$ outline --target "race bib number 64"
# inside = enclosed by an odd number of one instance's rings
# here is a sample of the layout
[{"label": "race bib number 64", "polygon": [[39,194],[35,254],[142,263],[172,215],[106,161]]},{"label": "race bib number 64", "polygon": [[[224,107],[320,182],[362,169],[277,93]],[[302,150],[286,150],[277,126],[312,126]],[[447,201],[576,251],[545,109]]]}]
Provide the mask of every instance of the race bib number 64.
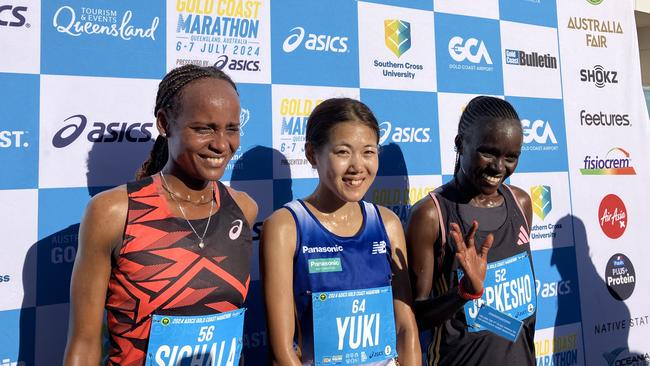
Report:
[{"label": "race bib number 64", "polygon": [[332,365],[336,364],[349,365],[377,362],[396,357],[396,337],[392,291],[390,286],[376,288],[329,292],[312,293],[314,336],[314,359],[315,365]]}]

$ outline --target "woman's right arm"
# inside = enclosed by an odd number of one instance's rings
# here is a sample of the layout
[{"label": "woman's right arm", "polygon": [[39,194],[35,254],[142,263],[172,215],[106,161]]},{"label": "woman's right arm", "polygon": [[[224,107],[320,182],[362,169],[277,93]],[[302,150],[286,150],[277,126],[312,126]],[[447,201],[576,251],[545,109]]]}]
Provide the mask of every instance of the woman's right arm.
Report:
[{"label": "woman's right arm", "polygon": [[[452,287],[445,294],[431,299],[434,276],[434,266],[435,260],[434,245],[440,245],[440,220],[435,204],[431,198],[427,196],[414,205],[411,211],[407,227],[406,238],[414,300],[414,310],[419,329],[424,330],[440,324],[451,317],[468,301],[459,296],[457,287]],[[486,270],[487,253],[492,244],[493,238],[490,233],[482,245],[480,252],[476,251],[474,244],[474,235],[479,225],[475,222],[468,233],[464,238],[458,225],[453,224],[449,236],[453,238],[458,249],[456,255],[459,263],[468,278],[468,290],[472,293],[481,293]]]},{"label": "woman's right arm", "polygon": [[293,343],[295,324],[295,307],[293,293],[293,261],[296,245],[296,227],[293,218],[287,209],[280,209],[271,215],[264,223],[260,240],[260,262],[270,344],[272,364],[284,366],[301,366],[300,361],[294,350]]},{"label": "woman's right arm", "polygon": [[102,349],[101,334],[107,288],[111,269],[111,253],[113,248],[118,245],[122,237],[128,209],[128,198],[125,190],[122,186],[99,194],[91,199],[87,207],[80,226],[78,248],[73,270],[70,288],[71,298],[68,340],[64,360],[64,366],[91,365],[98,365],[101,360]]}]

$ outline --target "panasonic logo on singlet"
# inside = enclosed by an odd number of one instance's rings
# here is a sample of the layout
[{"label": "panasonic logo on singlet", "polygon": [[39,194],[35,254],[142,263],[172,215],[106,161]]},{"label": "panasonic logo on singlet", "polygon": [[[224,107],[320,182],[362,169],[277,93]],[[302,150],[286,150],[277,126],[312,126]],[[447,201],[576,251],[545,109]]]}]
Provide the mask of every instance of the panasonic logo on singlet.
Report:
[{"label": "panasonic logo on singlet", "polygon": [[302,252],[311,254],[316,253],[336,253],[341,252],[343,251],[343,247],[339,245],[330,247],[316,246],[310,247],[306,245],[302,245]]}]

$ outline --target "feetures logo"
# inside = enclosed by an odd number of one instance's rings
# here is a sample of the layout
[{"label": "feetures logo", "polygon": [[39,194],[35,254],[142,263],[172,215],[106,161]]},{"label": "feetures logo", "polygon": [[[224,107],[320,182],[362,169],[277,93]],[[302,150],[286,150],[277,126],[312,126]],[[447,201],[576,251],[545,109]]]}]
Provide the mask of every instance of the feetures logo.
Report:
[{"label": "feetures logo", "polygon": [[399,58],[403,54],[410,49],[411,45],[410,23],[400,20],[388,19],[384,20],[385,42],[386,46]]},{"label": "feetures logo", "polygon": [[[567,26],[568,29],[585,32],[585,41],[587,46],[598,48],[607,48],[608,36],[615,34],[624,34],[620,21],[590,18],[576,17],[570,17]],[[587,0],[588,2],[592,2],[591,0]]]},{"label": "feetures logo", "polygon": [[591,155],[585,155],[584,162],[583,168],[579,170],[582,175],[636,175],[636,172],[634,168],[631,164],[631,160],[629,152],[619,147],[616,147],[609,150],[606,154],[604,159],[599,158],[599,156],[592,157]]},{"label": "feetures logo", "polygon": [[636,280],[634,267],[628,257],[621,253],[617,253],[611,257],[607,263],[605,276],[607,287],[611,295],[617,300],[622,301],[628,299],[632,294],[635,288]]},{"label": "feetures logo", "polygon": [[612,239],[616,239],[622,236],[626,230],[628,218],[626,207],[622,200],[617,196],[613,194],[609,194],[603,198],[599,206],[598,217],[601,228],[605,235]]},{"label": "feetures logo", "polygon": [[142,28],[131,25],[134,14],[130,9],[121,14],[115,10],[103,8],[99,8],[81,7],[79,15],[73,7],[67,5],[60,8],[55,12],[52,23],[56,31],[75,37],[84,35],[97,36],[106,36],[118,38],[127,41],[135,38],[148,39],[155,41],[156,37],[156,32],[160,21],[159,17],[154,17],[151,21],[150,27]]},{"label": "feetures logo", "polygon": [[379,144],[381,145],[387,142],[404,143],[426,143],[431,141],[431,129],[427,127],[426,128],[420,127],[406,127],[394,126],[390,121],[386,121],[379,124],[380,134]]},{"label": "feetures logo", "polygon": [[28,11],[28,7],[24,6],[0,5],[0,27],[21,27],[30,28],[31,24],[27,23],[26,17],[25,13]]},{"label": "feetures logo", "polygon": [[585,110],[581,110],[580,115],[580,122],[581,126],[586,126],[590,127],[595,126],[623,127],[627,127],[631,126],[629,118],[629,114],[605,113],[601,111],[593,113],[590,113]]},{"label": "feetures logo", "polygon": [[289,34],[283,44],[283,51],[286,53],[291,53],[297,50],[302,45],[305,38],[304,47],[308,51],[341,53],[348,52],[348,44],[349,39],[347,36],[337,35],[322,35],[311,33],[307,33],[303,27],[298,26],[291,29]]},{"label": "feetures logo", "polygon": [[552,208],[551,192],[551,188],[548,186],[541,185],[537,186],[530,187],[531,198],[533,206],[533,211],[540,219],[544,220]]},{"label": "feetures logo", "polygon": [[520,50],[506,49],[505,52],[505,58],[506,64],[517,65],[522,66],[542,68],[557,69],[557,58],[548,53],[541,55],[537,52],[528,52]]},{"label": "feetures logo", "polygon": [[[85,135],[87,140],[92,143],[129,142],[133,143],[150,141],[152,136],[150,130],[154,127],[152,122],[144,123],[110,122],[109,123],[99,122],[93,122],[89,132]],[[76,141],[85,132],[88,125],[88,119],[85,115],[80,114],[67,117],[63,122],[73,122],[66,125],[54,134],[52,141],[52,145],[57,148],[64,148]]]},{"label": "feetures logo", "polygon": [[23,148],[29,148],[29,143],[26,138],[30,131],[16,130],[0,130],[0,148],[14,148],[18,149]]}]

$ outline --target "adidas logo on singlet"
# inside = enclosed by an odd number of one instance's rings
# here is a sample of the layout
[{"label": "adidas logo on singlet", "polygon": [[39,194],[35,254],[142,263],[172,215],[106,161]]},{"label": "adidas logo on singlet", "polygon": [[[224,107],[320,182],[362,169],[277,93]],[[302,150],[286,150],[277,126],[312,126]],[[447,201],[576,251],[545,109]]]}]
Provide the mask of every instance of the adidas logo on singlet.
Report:
[{"label": "adidas logo on singlet", "polygon": [[524,226],[520,226],[520,232],[519,232],[517,244],[520,245],[528,244],[530,241],[528,233]]}]

